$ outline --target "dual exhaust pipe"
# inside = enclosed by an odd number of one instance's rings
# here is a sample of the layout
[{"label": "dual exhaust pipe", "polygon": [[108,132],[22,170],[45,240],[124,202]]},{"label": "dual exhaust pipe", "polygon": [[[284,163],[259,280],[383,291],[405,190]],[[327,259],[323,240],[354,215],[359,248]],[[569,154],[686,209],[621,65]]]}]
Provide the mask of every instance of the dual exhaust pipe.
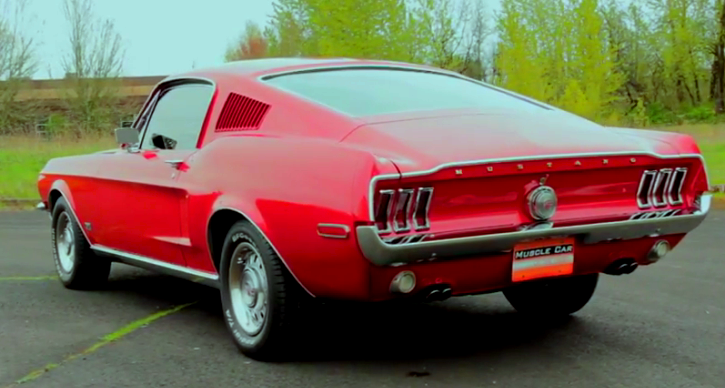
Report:
[{"label": "dual exhaust pipe", "polygon": [[638,267],[638,263],[633,259],[630,258],[626,259],[621,259],[617,260],[608,266],[603,272],[610,275],[620,275],[629,274],[635,271]]},{"label": "dual exhaust pipe", "polygon": [[[610,275],[620,275],[629,274],[635,271],[639,264],[632,258],[623,258],[615,261],[606,268],[603,272]],[[653,244],[646,256],[646,260],[650,263],[654,263],[660,260],[671,251],[671,247],[667,240],[659,240]]]},{"label": "dual exhaust pipe", "polygon": [[[396,294],[410,294],[416,289],[416,275],[411,271],[401,271],[392,279],[390,286],[390,292]],[[451,286],[448,284],[435,284],[424,288],[417,293],[416,297],[420,297],[426,302],[442,301],[451,297],[452,293]]]}]

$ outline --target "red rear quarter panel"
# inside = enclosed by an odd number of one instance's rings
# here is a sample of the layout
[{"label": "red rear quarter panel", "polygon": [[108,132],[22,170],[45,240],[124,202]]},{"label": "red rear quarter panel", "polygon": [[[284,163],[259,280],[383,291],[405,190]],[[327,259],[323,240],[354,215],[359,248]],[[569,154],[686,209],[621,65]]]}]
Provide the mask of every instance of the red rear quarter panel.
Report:
[{"label": "red rear quarter panel", "polygon": [[[189,212],[190,237],[193,245],[202,247],[193,263],[208,266],[207,223],[213,212],[222,209],[234,209],[246,215],[266,236],[303,287],[315,296],[364,300],[369,296],[369,263],[361,256],[354,234],[356,221],[368,219],[368,183],[373,175],[396,173],[392,163],[374,158],[368,153],[347,148],[335,142],[308,138],[289,137],[281,138],[256,135],[222,137],[208,144],[189,161],[190,169],[182,176],[185,186],[190,187]],[[351,230],[347,239],[325,238],[317,234],[317,227],[320,223],[345,225]]]}]

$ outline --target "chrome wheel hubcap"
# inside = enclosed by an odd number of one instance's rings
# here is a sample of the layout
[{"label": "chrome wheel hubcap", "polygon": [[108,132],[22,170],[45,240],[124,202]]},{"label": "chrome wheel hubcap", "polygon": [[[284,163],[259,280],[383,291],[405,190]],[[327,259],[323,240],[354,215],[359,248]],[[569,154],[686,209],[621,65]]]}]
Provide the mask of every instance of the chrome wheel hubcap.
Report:
[{"label": "chrome wheel hubcap", "polygon": [[60,265],[63,271],[70,273],[72,270],[74,265],[75,249],[75,241],[73,229],[72,230],[70,219],[67,213],[63,211],[58,219],[56,227],[56,248]]},{"label": "chrome wheel hubcap", "polygon": [[229,275],[229,285],[232,308],[237,320],[244,331],[251,336],[258,334],[264,325],[267,315],[267,279],[263,262],[259,253],[254,246],[245,242],[238,245],[232,256]]}]

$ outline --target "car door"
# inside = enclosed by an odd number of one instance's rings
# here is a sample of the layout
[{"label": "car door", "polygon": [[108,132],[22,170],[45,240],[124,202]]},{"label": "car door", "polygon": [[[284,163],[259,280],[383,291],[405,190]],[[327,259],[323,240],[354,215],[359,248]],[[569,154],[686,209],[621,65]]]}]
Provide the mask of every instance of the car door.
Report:
[{"label": "car door", "polygon": [[175,82],[159,89],[136,124],[141,134],[139,146],[129,147],[127,151],[109,155],[98,172],[100,182],[96,191],[97,201],[96,217],[93,234],[98,245],[124,253],[178,265],[185,265],[183,251],[190,241],[182,235],[181,218],[181,206],[188,192],[177,181],[177,164],[186,159],[196,151],[214,89],[211,84],[189,80]]}]

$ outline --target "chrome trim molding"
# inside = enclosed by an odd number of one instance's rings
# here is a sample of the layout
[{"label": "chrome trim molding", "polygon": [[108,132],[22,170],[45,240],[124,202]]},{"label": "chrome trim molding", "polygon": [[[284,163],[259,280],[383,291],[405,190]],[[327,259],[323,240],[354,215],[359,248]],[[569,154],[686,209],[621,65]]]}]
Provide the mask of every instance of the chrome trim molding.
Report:
[{"label": "chrome trim molding", "polygon": [[[652,201],[655,207],[662,207],[667,205],[667,195],[666,190],[669,185],[672,174],[672,168],[664,168],[659,170],[657,177],[653,185],[652,194]],[[660,193],[661,195],[661,202],[660,199]]]},{"label": "chrome trim molding", "polygon": [[[671,205],[679,205],[683,203],[682,193],[682,189],[686,178],[688,169],[683,167],[679,167],[675,169],[670,181],[670,183],[667,188],[668,200]],[[675,182],[677,182],[678,175],[680,177],[679,184],[675,188]],[[675,193],[677,194],[677,199],[672,195]]]},{"label": "chrome trim molding", "polygon": [[91,249],[100,254],[111,256],[116,261],[129,265],[142,268],[167,275],[182,278],[193,281],[198,281],[203,284],[216,288],[220,288],[220,284],[218,275],[199,271],[189,268],[129,253],[110,248],[100,245],[92,245]]},{"label": "chrome trim molding", "polygon": [[706,161],[703,155],[699,154],[684,154],[668,155],[645,151],[622,151],[620,152],[600,152],[559,154],[511,157],[484,159],[445,163],[427,170],[408,172],[397,174],[385,174],[374,176],[369,183],[369,196],[368,200],[369,216],[369,221],[374,221],[373,195],[377,183],[382,180],[397,180],[412,177],[419,177],[433,174],[448,168],[463,167],[496,163],[501,163],[519,161],[536,161],[550,159],[578,158],[599,157],[634,156],[647,156],[665,160],[676,159],[696,158],[700,160],[704,169],[708,187],[710,186],[707,171]]},{"label": "chrome trim molding", "polygon": [[544,229],[532,229],[513,232],[438,240],[396,245],[387,244],[380,237],[373,226],[358,226],[356,231],[359,245],[364,256],[372,263],[378,265],[389,265],[450,257],[493,253],[511,250],[516,243],[526,239],[562,236],[580,236],[583,243],[590,244],[612,240],[625,240],[664,235],[687,233],[696,228],[705,218],[710,208],[711,194],[700,197],[700,209],[692,214],[669,217],[649,218]]},{"label": "chrome trim molding", "polygon": [[669,209],[671,210],[647,211],[641,212],[634,214],[629,218],[633,220],[636,219],[662,218],[675,216],[680,213],[683,209]]},{"label": "chrome trim molding", "polygon": [[[637,191],[637,201],[638,207],[643,208],[647,208],[652,205],[651,200],[651,196],[654,186],[654,182],[656,178],[657,172],[656,170],[645,170],[642,174],[639,185]],[[645,197],[645,202],[642,201],[641,197]],[[642,193],[643,189],[646,190],[646,193]],[[648,178],[650,183],[644,183],[648,181]]]},{"label": "chrome trim molding", "polygon": [[[644,209],[653,207],[660,208],[668,205],[677,206],[683,203],[682,191],[688,169],[683,167],[673,168],[663,168],[659,170],[646,170],[643,172],[637,192],[637,204],[639,208]],[[645,198],[644,202],[641,197]]]},{"label": "chrome trim molding", "polygon": [[380,190],[380,203],[378,204],[378,208],[374,211],[372,220],[377,223],[375,220],[376,214],[383,210],[379,207],[381,206],[383,197],[388,197],[387,207],[385,210],[385,226],[383,229],[379,229],[379,233],[388,233],[392,231],[392,226],[390,221],[390,217],[392,212],[393,204],[395,197],[395,191],[387,189],[385,190]]}]

